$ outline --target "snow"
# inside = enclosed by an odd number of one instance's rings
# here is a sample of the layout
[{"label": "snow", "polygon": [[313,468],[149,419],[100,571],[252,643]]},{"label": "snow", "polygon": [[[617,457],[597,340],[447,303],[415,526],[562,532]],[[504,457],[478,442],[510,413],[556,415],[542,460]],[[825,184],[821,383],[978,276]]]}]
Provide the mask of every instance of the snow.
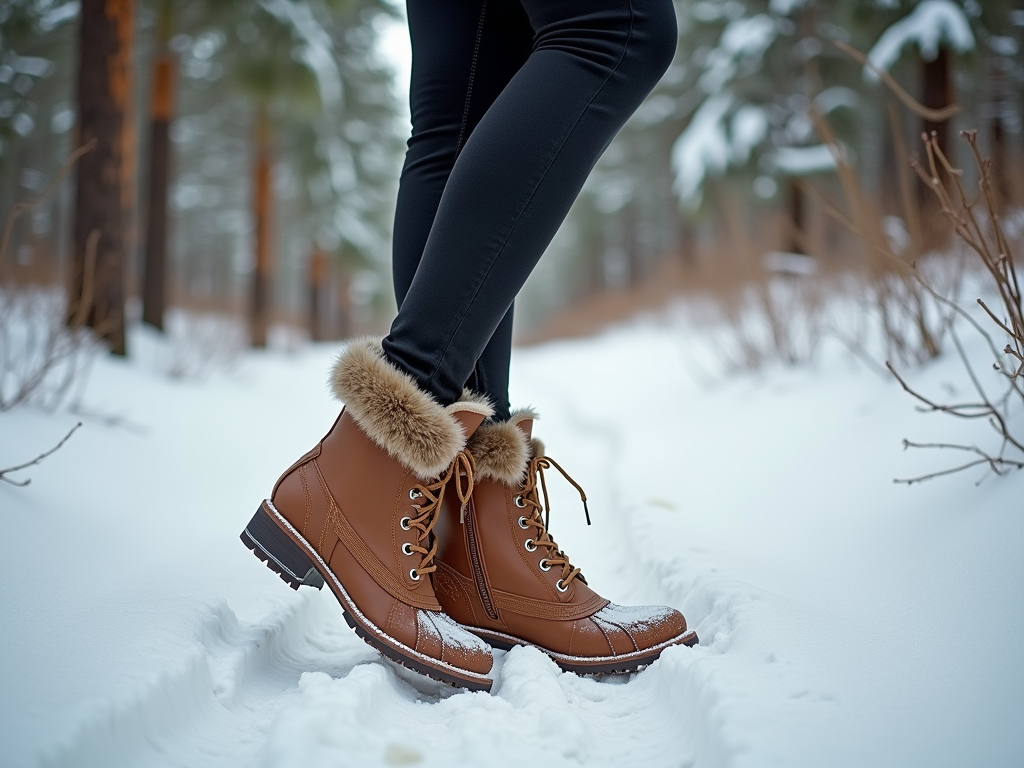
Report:
[{"label": "snow", "polygon": [[[827,346],[815,367],[767,370],[757,375],[694,372],[715,350],[703,328],[664,318],[641,320],[592,338],[515,351],[512,401],[539,409],[537,431],[550,452],[587,490],[594,525],[587,527],[572,486],[551,482],[553,534],[591,584],[619,606],[667,604],[681,609],[702,638],[699,647],[669,649],[658,663],[628,678],[587,679],[564,673],[535,648],[497,652],[492,694],[454,691],[385,662],[348,629],[330,593],[289,589],[236,539],[281,470],[319,439],[337,412],[324,384],[334,345],[248,355],[202,381],[168,379],[155,365],[149,339],[133,336],[136,360],[98,360],[84,396],[91,410],[121,417],[132,429],[88,419],[62,450],[28,472],[30,487],[0,486],[4,536],[0,538],[0,644],[0,752],[5,766],[511,766],[546,764],[677,766],[999,766],[1016,764],[1024,750],[1024,649],[1022,472],[974,486],[975,474],[907,487],[891,479],[937,469],[946,456],[902,451],[901,438],[976,441],[979,425],[917,412],[899,386],[856,365],[839,345]],[[54,444],[79,417],[22,409],[0,414],[0,467],[28,458]],[[907,374],[911,383],[934,392],[963,385],[955,359],[948,358]]]},{"label": "snow", "polygon": [[799,176],[832,171],[836,168],[836,161],[831,147],[825,143],[811,146],[797,147],[778,147],[770,154],[770,162],[773,168],[782,173],[793,176]]},{"label": "snow", "polygon": [[766,138],[768,127],[768,120],[763,108],[747,104],[739,108],[733,116],[731,125],[732,145],[732,153],[735,160],[740,163],[746,163],[753,149]]},{"label": "snow", "polygon": [[671,157],[671,161],[675,177],[674,188],[677,194],[684,203],[698,202],[705,177],[722,171],[727,167],[731,152],[723,121],[734,100],[728,94],[718,94],[707,99],[696,112],[687,127],[674,143]]},{"label": "snow", "polygon": [[[868,61],[877,68],[884,71],[888,70],[896,63],[905,47],[912,44],[917,46],[925,60],[934,60],[942,43],[948,43],[956,52],[963,53],[974,49],[975,41],[971,26],[961,7],[950,0],[923,0],[909,14],[886,29],[868,53]],[[871,82],[879,77],[869,68],[865,66],[864,77]]]},{"label": "snow", "polygon": [[759,61],[775,39],[778,31],[776,21],[766,13],[731,20],[722,31],[718,46],[709,52],[705,66],[705,70],[698,82],[699,86],[705,93],[712,94],[719,92],[737,72],[737,61],[745,59]]}]

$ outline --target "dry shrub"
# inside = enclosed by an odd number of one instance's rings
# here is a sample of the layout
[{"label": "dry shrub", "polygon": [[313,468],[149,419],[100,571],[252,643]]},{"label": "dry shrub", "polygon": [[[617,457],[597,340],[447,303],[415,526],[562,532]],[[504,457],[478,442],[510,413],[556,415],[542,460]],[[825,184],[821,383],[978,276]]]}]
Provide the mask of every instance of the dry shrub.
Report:
[{"label": "dry shrub", "polygon": [[[91,363],[103,348],[98,339],[105,328],[87,328],[86,316],[92,300],[94,264],[98,232],[94,232],[87,244],[82,294],[69,301],[64,288],[52,285],[19,284],[12,280],[0,281],[0,412],[25,403],[53,411],[65,402],[75,385],[83,381]],[[9,213],[0,243],[0,271],[7,264],[16,220],[44,201],[54,192],[69,169],[80,157],[92,148],[90,144],[80,148],[70,156],[45,191],[35,200],[17,203]]]},{"label": "dry shrub", "polygon": [[22,286],[18,287],[0,287],[0,411],[5,411],[20,405],[32,405],[52,412],[66,402],[76,385],[82,385],[93,361],[103,349],[92,330],[79,323],[65,323],[66,298],[63,289],[45,286]]},{"label": "dry shrub", "polygon": [[244,319],[240,316],[222,312],[193,309],[176,309],[167,312],[165,335],[158,341],[157,363],[159,368],[172,378],[191,379],[205,379],[218,370],[231,370],[248,346],[248,332]]},{"label": "dry shrub", "polygon": [[720,263],[728,272],[728,281],[717,285],[704,295],[710,297],[724,328],[715,345],[727,368],[735,370],[756,370],[773,361],[795,366],[812,360],[824,333],[825,323],[824,307],[833,282],[821,272],[819,262],[808,256],[774,251],[765,252],[757,244],[760,233],[751,233],[731,200],[721,197],[720,209],[723,213],[728,233],[729,264]]},{"label": "dry shrub", "polygon": [[1024,307],[1011,243],[999,213],[1002,201],[997,201],[993,189],[991,161],[980,156],[975,131],[965,131],[961,135],[969,145],[979,174],[978,196],[969,196],[962,180],[963,172],[952,167],[933,136],[924,137],[927,154],[927,168],[918,163],[914,167],[920,177],[935,194],[943,213],[952,224],[957,236],[977,257],[998,303],[991,307],[981,298],[976,301],[984,315],[978,320],[965,308],[936,291],[922,278],[920,282],[933,299],[953,313],[954,321],[963,321],[969,329],[983,338],[990,353],[997,383],[989,385],[965,350],[954,322],[949,329],[960,361],[976,397],[965,402],[945,403],[920,393],[908,384],[891,363],[886,363],[906,391],[919,401],[926,412],[939,412],[963,419],[984,421],[996,434],[999,448],[992,450],[973,445],[952,443],[916,443],[904,440],[905,447],[950,450],[971,455],[969,459],[955,466],[918,477],[896,480],[908,484],[983,466],[1000,476],[1010,470],[1024,468],[1024,434],[1018,417],[1024,405]]}]

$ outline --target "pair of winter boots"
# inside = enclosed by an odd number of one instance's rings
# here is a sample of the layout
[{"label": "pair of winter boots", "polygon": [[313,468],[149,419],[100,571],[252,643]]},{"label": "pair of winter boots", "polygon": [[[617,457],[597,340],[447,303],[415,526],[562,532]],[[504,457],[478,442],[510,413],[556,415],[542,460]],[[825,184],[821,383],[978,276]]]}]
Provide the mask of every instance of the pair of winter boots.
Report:
[{"label": "pair of winter boots", "polygon": [[444,408],[385,359],[378,343],[364,338],[350,344],[334,364],[331,382],[334,393],[346,405],[328,435],[283,474],[241,535],[246,546],[293,587],[328,585],[342,606],[346,620],[362,639],[391,659],[432,678],[473,690],[491,689],[492,647],[537,646],[565,670],[583,674],[631,672],[653,662],[669,645],[693,645],[698,639],[679,612],[665,607],[619,607],[595,593],[551,537],[546,526],[544,470],[561,469],[532,437],[534,413],[517,411],[509,422],[488,422],[492,410],[485,400],[467,392],[460,401]]}]

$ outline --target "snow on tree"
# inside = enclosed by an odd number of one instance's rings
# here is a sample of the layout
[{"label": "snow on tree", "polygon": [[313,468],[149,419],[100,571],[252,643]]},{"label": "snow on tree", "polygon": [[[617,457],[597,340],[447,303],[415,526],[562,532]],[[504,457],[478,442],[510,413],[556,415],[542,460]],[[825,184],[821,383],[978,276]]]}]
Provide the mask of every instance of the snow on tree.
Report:
[{"label": "snow on tree", "polygon": [[[935,60],[944,42],[958,53],[965,53],[975,48],[975,38],[969,21],[961,7],[950,0],[923,0],[906,16],[888,27],[868,53],[868,59],[877,69],[888,70],[896,63],[906,46],[915,45],[919,50],[922,58],[927,61]],[[871,69],[866,67],[864,73],[866,79],[877,80],[877,76]]]}]

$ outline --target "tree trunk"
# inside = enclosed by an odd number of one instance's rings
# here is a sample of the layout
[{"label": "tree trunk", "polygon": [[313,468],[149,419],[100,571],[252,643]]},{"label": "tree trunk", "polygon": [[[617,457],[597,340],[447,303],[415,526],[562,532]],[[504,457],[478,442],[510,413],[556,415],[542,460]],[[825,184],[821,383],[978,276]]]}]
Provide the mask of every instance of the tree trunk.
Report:
[{"label": "tree trunk", "polygon": [[991,100],[990,104],[991,118],[991,173],[993,181],[993,189],[999,211],[1003,212],[1012,195],[1010,179],[1010,162],[1003,122],[1005,113],[1010,111],[1012,103],[1012,90],[1007,84],[1008,79],[1001,61],[991,54],[990,68]]},{"label": "tree trunk", "polygon": [[167,297],[168,196],[170,181],[170,147],[169,127],[173,112],[173,96],[177,65],[177,58],[167,49],[172,27],[172,7],[170,2],[164,2],[158,24],[156,53],[153,65],[150,122],[149,168],[145,257],[143,271],[143,322],[163,331]]},{"label": "tree trunk", "polygon": [[259,107],[256,119],[254,176],[255,258],[250,324],[252,347],[266,348],[269,321],[273,260],[270,237],[271,195],[270,183],[271,159],[271,130],[269,116],[265,107]]},{"label": "tree trunk", "polygon": [[805,208],[803,194],[798,179],[790,177],[788,181],[789,215],[788,249],[791,253],[804,254],[803,239],[807,230]]},{"label": "tree trunk", "polygon": [[[922,91],[922,105],[931,109],[942,109],[953,103],[953,89],[951,67],[951,59],[948,49],[940,47],[937,56],[931,61],[922,60],[921,65]],[[922,131],[930,137],[934,132],[939,147],[946,156],[951,158],[948,121],[936,122],[922,118]],[[934,195],[922,181],[918,187],[920,200],[932,202]]]},{"label": "tree trunk", "polygon": [[321,341],[325,339],[324,329],[325,325],[323,316],[324,312],[324,289],[327,284],[328,270],[327,256],[319,246],[313,245],[310,256],[309,271],[308,320],[310,337],[312,341]]},{"label": "tree trunk", "polygon": [[68,315],[71,322],[83,321],[109,343],[113,354],[126,355],[124,312],[125,286],[127,203],[131,188],[126,177],[132,166],[128,155],[131,135],[127,120],[131,88],[132,44],[134,17],[134,0],[83,0],[81,8],[77,94],[78,106],[78,143],[95,142],[92,150],[79,160],[75,206],[71,286]]}]

